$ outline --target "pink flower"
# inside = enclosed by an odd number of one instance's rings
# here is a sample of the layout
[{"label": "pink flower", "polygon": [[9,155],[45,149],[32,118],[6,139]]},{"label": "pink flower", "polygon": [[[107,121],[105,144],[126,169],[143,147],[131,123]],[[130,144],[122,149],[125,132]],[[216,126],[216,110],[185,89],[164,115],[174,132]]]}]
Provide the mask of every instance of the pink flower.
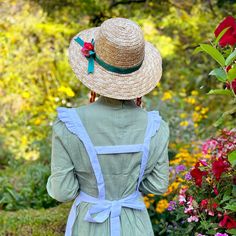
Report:
[{"label": "pink flower", "polygon": [[207,140],[203,143],[202,148],[202,153],[205,155],[209,153],[207,152],[214,150],[216,147],[218,143],[217,141],[213,139],[208,139],[210,140]]},{"label": "pink flower", "polygon": [[177,200],[179,200],[179,204],[182,205],[186,202],[186,199],[184,195],[179,195],[179,199]]},{"label": "pink flower", "polygon": [[208,164],[205,159],[202,159],[198,161],[204,166],[207,166]]},{"label": "pink flower", "polygon": [[191,216],[187,218],[188,223],[189,222],[194,222],[192,221],[198,222],[199,220],[200,219],[196,216]]},{"label": "pink flower", "polygon": [[186,201],[186,194],[185,193],[187,190],[186,186],[185,188],[181,188],[179,194],[178,199],[179,197],[178,201],[179,199],[179,203],[180,205],[184,205],[184,204]]}]

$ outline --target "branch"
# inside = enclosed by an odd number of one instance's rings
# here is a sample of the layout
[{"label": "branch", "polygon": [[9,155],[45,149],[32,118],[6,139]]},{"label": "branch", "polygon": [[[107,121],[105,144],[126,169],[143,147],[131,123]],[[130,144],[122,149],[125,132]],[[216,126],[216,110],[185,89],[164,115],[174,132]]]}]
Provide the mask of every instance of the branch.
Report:
[{"label": "branch", "polygon": [[114,0],[112,0],[109,8],[111,9],[112,8],[118,5],[123,4],[139,3],[146,2],[146,0],[130,0],[124,1],[126,0],[122,1],[117,1],[117,2]]}]

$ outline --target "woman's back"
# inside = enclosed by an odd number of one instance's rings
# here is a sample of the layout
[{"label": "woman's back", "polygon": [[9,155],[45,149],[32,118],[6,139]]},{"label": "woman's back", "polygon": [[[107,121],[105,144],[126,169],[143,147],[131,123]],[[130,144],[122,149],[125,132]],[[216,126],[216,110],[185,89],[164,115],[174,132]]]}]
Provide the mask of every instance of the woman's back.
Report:
[{"label": "woman's back", "polygon": [[[58,119],[55,122],[53,128],[52,169],[52,174],[49,179],[47,185],[48,193],[54,198],[62,202],[72,200],[82,191],[94,197],[98,197],[98,191],[96,179],[86,150],[81,140],[68,129],[67,125]],[[80,118],[94,146],[107,146],[137,144],[143,144],[148,120],[147,112],[136,106],[132,100],[122,101],[104,97],[100,97],[96,102],[87,106],[76,108],[76,111]],[[108,200],[117,200],[125,197],[131,194],[135,191],[137,185],[142,154],[140,151],[135,153],[111,154],[99,154],[98,158],[101,168],[105,184],[105,198]],[[168,183],[168,158],[167,149],[169,137],[169,131],[167,123],[161,119],[159,127],[151,139],[150,144],[148,162],[144,174],[143,180],[140,185],[139,190],[144,193],[162,194],[166,190]],[[140,211],[128,208],[122,208],[121,215],[121,231],[123,236],[127,235],[153,235],[152,229],[149,217],[146,210]],[[78,207],[78,214],[73,229],[73,235],[106,235],[110,235],[110,219],[101,224],[95,223],[91,223],[84,221],[85,215],[92,203],[82,203]]]}]

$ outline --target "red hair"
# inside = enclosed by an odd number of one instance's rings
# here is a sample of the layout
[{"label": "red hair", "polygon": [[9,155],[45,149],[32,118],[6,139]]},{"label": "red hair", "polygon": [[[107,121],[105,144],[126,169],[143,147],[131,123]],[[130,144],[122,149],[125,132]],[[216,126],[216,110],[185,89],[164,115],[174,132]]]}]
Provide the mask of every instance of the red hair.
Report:
[{"label": "red hair", "polygon": [[93,103],[94,102],[96,97],[96,93],[93,91],[91,91],[90,99],[90,103]]},{"label": "red hair", "polygon": [[[96,92],[92,91],[91,92],[90,97],[90,101],[89,99],[90,103],[93,103],[95,100],[96,96]],[[136,105],[140,107],[141,107],[142,99],[141,101],[142,97],[138,97],[137,99],[136,97]]]},{"label": "red hair", "polygon": [[137,99],[136,97],[136,105],[140,107],[141,107],[142,99],[141,101],[142,97],[138,97]]}]

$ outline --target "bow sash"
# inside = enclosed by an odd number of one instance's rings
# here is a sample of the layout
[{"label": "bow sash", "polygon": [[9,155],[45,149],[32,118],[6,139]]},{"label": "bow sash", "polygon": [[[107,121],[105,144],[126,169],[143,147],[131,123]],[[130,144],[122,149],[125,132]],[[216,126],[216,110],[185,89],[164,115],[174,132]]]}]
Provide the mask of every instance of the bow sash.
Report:
[{"label": "bow sash", "polygon": [[[137,191],[125,198],[117,200],[109,201],[111,200],[106,200],[95,198],[83,192],[78,195],[73,204],[69,215],[67,223],[65,236],[72,236],[72,228],[76,218],[76,208],[81,202],[94,203],[88,210],[85,216],[84,220],[88,222],[101,223],[105,222],[110,215],[110,231],[111,229],[110,236],[120,236],[120,220],[121,208],[124,207],[139,210],[144,210],[145,206],[144,202],[139,200],[141,196],[140,192]],[[96,214],[96,216],[93,215]]]}]

